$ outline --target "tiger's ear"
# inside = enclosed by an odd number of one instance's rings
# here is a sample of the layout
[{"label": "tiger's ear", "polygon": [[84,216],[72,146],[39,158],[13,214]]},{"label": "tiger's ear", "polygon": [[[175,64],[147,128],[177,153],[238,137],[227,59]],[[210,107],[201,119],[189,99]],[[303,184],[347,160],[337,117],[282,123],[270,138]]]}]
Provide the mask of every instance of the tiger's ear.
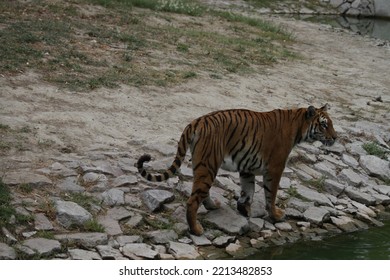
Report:
[{"label": "tiger's ear", "polygon": [[328,111],[330,108],[330,106],[327,102],[325,105],[320,108],[320,110],[324,111]]},{"label": "tiger's ear", "polygon": [[316,108],[314,106],[310,106],[307,108],[306,115],[306,119],[309,119],[316,115]]}]

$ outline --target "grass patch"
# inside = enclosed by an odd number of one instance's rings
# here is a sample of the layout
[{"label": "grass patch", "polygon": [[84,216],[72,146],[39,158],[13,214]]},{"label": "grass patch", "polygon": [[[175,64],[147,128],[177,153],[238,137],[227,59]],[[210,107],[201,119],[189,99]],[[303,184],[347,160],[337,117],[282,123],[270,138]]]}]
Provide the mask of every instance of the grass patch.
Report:
[{"label": "grass patch", "polygon": [[[231,73],[245,75],[256,72],[265,65],[296,57],[288,48],[294,37],[282,27],[263,20],[233,13],[213,10],[197,1],[181,0],[91,0],[57,1],[38,0],[33,2],[15,1],[0,2],[0,8],[3,12],[0,16],[0,74],[14,75],[31,70],[39,73],[44,80],[62,87],[77,91],[88,91],[103,87],[114,88],[122,84],[134,86],[168,86],[185,82],[190,78],[196,78],[202,75],[222,78]],[[0,143],[1,150],[8,150],[6,143]]]},{"label": "grass patch", "polygon": [[311,186],[315,187],[317,190],[321,192],[324,191],[325,179],[326,181],[326,176],[321,176],[320,178],[316,179],[312,179],[307,181],[307,183]]},{"label": "grass patch", "polygon": [[376,143],[374,142],[367,142],[369,143],[364,143],[362,146],[365,151],[370,155],[373,155],[386,160],[387,154],[390,153]]},{"label": "grass patch", "polygon": [[14,208],[11,204],[11,194],[9,188],[3,182],[1,178],[0,179],[0,226],[4,226],[8,225],[12,216],[15,216],[16,212]]},{"label": "grass patch", "polygon": [[99,223],[94,219],[88,221],[84,224],[83,228],[85,231],[94,232],[101,232],[101,233],[105,232],[105,230],[104,226]]}]

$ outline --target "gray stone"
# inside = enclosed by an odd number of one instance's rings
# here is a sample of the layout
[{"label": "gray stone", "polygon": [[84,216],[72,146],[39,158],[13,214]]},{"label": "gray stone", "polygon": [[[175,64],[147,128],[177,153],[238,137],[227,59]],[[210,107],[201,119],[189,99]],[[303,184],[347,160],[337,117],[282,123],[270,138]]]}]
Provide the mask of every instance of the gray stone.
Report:
[{"label": "gray stone", "polygon": [[382,194],[389,196],[390,196],[390,186],[386,185],[375,185],[377,186],[373,186],[373,189],[377,191]]},{"label": "gray stone", "polygon": [[370,224],[374,226],[378,226],[379,227],[384,226],[384,224],[376,219],[371,217],[365,213],[359,212],[357,212],[356,217],[358,219],[362,221]]},{"label": "gray stone", "polygon": [[126,244],[126,245],[122,247],[122,253],[126,256],[132,259],[136,258],[134,257],[139,257],[149,259],[154,259],[159,255],[158,251],[154,250],[150,245],[143,243],[132,243],[130,244]]},{"label": "gray stone", "polygon": [[123,190],[117,189],[109,189],[101,194],[103,201],[103,203],[109,206],[119,205],[123,205],[125,203],[124,198],[124,194]]},{"label": "gray stone", "polygon": [[103,260],[116,260],[125,259],[119,250],[112,247],[108,245],[98,245],[96,248],[99,254]]},{"label": "gray stone", "polygon": [[84,184],[88,185],[95,184],[100,183],[98,182],[103,182],[107,183],[108,179],[107,178],[104,174],[101,174],[93,172],[89,172],[85,174],[84,173],[83,178],[82,176]]},{"label": "gray stone", "polygon": [[264,223],[265,223],[264,219],[260,218],[249,218],[249,224],[250,230],[256,232],[260,232],[264,227]]},{"label": "gray stone", "polygon": [[134,185],[138,183],[138,180],[136,176],[132,175],[123,175],[114,179],[113,184],[112,182],[112,187],[114,188],[121,187],[125,186]]},{"label": "gray stone", "polygon": [[343,169],[339,174],[338,176],[339,180],[353,186],[358,186],[362,185],[363,181],[363,178],[357,173],[350,169]]},{"label": "gray stone", "polygon": [[205,236],[204,235],[200,236],[196,236],[191,234],[190,237],[194,245],[199,246],[205,246],[210,245],[212,244],[210,240]]},{"label": "gray stone", "polygon": [[333,207],[333,205],[329,199],[328,197],[327,197],[323,194],[311,189],[301,185],[299,186],[297,186],[297,193],[301,196],[310,201],[312,201],[317,205],[324,205],[328,206]]},{"label": "gray stone", "polygon": [[215,183],[221,188],[225,190],[233,192],[237,197],[239,197],[241,192],[241,187],[233,182],[231,179],[223,176],[217,176],[215,180]]},{"label": "gray stone", "polygon": [[106,245],[108,242],[108,237],[106,233],[92,232],[84,232],[80,233],[76,233],[58,234],[54,236],[54,237],[62,243],[76,245],[88,248],[93,248],[97,246],[98,245]]},{"label": "gray stone", "polygon": [[142,223],[143,219],[142,215],[138,213],[135,213],[129,220],[125,222],[125,225],[131,228],[134,228],[138,226]]},{"label": "gray stone", "polygon": [[80,226],[84,225],[87,221],[92,220],[92,216],[89,212],[79,205],[73,202],[69,201],[63,201],[59,200],[55,202],[55,204],[57,215],[57,219],[60,224],[66,228],[73,226],[71,225]]},{"label": "gray stone", "polygon": [[0,260],[13,260],[17,257],[15,249],[14,249],[6,244],[4,243],[0,243]]},{"label": "gray stone", "polygon": [[2,231],[4,238],[5,236],[5,242],[6,240],[7,244],[13,244],[17,243],[18,240],[15,237],[7,228],[3,227],[2,226]]},{"label": "gray stone", "polygon": [[86,191],[85,190],[83,187],[78,184],[77,179],[76,177],[68,177],[58,183],[57,186],[57,188],[61,189],[59,190],[63,192],[78,193]]},{"label": "gray stone", "polygon": [[319,172],[315,170],[307,165],[302,163],[301,163],[297,165],[296,164],[296,168],[304,172],[313,178],[318,179],[322,177],[323,175]]},{"label": "gray stone", "polygon": [[384,180],[385,180],[390,177],[390,173],[389,162],[372,155],[367,155],[365,156],[361,156],[359,162],[362,167],[368,174],[368,175],[380,178]]},{"label": "gray stone", "polygon": [[287,222],[279,222],[274,224],[277,229],[283,231],[292,231],[293,229],[291,225]]},{"label": "gray stone", "polygon": [[141,236],[137,235],[130,235],[132,236],[124,235],[120,235],[122,236],[118,236],[116,239],[119,244],[119,245],[123,247],[125,245],[129,243],[141,243],[143,242],[143,238]]},{"label": "gray stone", "polygon": [[148,232],[144,235],[148,238],[149,238],[152,243],[157,244],[166,244],[170,242],[171,241],[176,241],[178,238],[178,236],[174,230],[158,230],[156,231]]},{"label": "gray stone", "polygon": [[289,189],[291,186],[291,182],[290,178],[286,177],[281,177],[280,184],[279,182],[280,189]]},{"label": "gray stone", "polygon": [[31,249],[37,254],[44,256],[47,256],[60,251],[61,249],[61,244],[57,240],[42,238],[34,238],[30,239],[24,240],[22,244],[27,247]]},{"label": "gray stone", "polygon": [[303,213],[298,210],[294,208],[289,207],[285,209],[285,213],[286,217],[288,217],[296,219],[302,219],[303,217]]},{"label": "gray stone", "polygon": [[170,241],[169,243],[169,247],[168,252],[171,254],[177,259],[181,260],[182,259],[198,259],[201,257],[194,246],[187,244],[176,242]]},{"label": "gray stone", "polygon": [[314,206],[314,202],[306,202],[294,197],[290,198],[287,204],[287,206],[298,210],[298,211],[303,212],[310,207]]},{"label": "gray stone", "polygon": [[330,146],[323,146],[323,149],[327,151],[338,155],[342,155],[345,152],[346,148],[341,144],[337,142],[334,145]]},{"label": "gray stone", "polygon": [[212,242],[214,246],[219,247],[224,247],[228,245],[229,243],[234,242],[235,238],[235,236],[220,236],[216,238]]},{"label": "gray stone", "polygon": [[153,190],[148,190],[142,193],[141,196],[144,203],[148,208],[149,210],[153,212],[158,210],[162,207],[164,203],[168,203],[173,201],[175,198],[174,194],[166,190],[152,189]]},{"label": "gray stone", "polygon": [[330,217],[333,224],[335,225],[343,231],[346,232],[353,232],[357,230],[359,230],[358,229],[355,224],[353,219],[347,216],[341,216],[339,217]]},{"label": "gray stone", "polygon": [[318,157],[324,162],[329,162],[338,167],[342,168],[346,168],[349,166],[339,159],[339,158],[340,157],[334,154],[322,154]]},{"label": "gray stone", "polygon": [[372,195],[365,193],[359,191],[349,186],[347,188],[346,186],[345,192],[349,198],[353,200],[361,203],[367,206],[369,206],[374,205],[376,201],[374,197]]},{"label": "gray stone", "polygon": [[101,260],[101,258],[99,254],[94,251],[85,250],[76,248],[77,249],[69,249],[68,252],[72,260]]},{"label": "gray stone", "polygon": [[377,216],[375,212],[371,209],[365,205],[355,201],[353,201],[351,202],[353,206],[357,208],[359,212],[362,212],[366,214],[371,217],[375,218]]},{"label": "gray stone", "polygon": [[42,213],[38,213],[34,215],[34,220],[35,230],[39,231],[42,230],[53,230],[54,228],[52,224],[48,218]]},{"label": "gray stone", "polygon": [[353,157],[345,153],[342,156],[342,158],[343,162],[350,166],[350,167],[357,168],[359,165],[358,161]]},{"label": "gray stone", "polygon": [[326,179],[324,182],[324,186],[323,187],[326,192],[333,195],[337,197],[338,196],[343,192],[346,186],[335,181],[330,179]]},{"label": "gray stone", "polygon": [[319,162],[315,164],[314,163],[314,168],[328,178],[336,178],[336,169],[334,165],[329,162],[325,161],[326,162]]},{"label": "gray stone", "polygon": [[220,208],[207,213],[204,219],[218,228],[223,231],[230,234],[243,234],[249,230],[249,225],[247,219],[241,215],[237,213],[228,206],[224,206]]},{"label": "gray stone", "polygon": [[363,143],[358,141],[353,141],[355,142],[346,144],[346,148],[349,153],[353,155],[358,156],[367,155],[367,153],[364,149],[363,147]]},{"label": "gray stone", "polygon": [[317,225],[321,225],[324,222],[329,219],[330,215],[329,211],[323,208],[315,207],[310,207],[303,213],[305,220],[309,222]]},{"label": "gray stone", "polygon": [[106,213],[106,216],[108,216],[115,220],[119,221],[133,216],[136,214],[134,212],[130,211],[123,207],[114,207],[109,209],[108,209]]},{"label": "gray stone", "polygon": [[53,185],[52,181],[48,178],[46,176],[34,173],[28,170],[21,170],[17,172],[7,172],[2,179],[3,183],[10,186],[24,185],[28,185],[33,188],[38,187],[49,187]]},{"label": "gray stone", "polygon": [[118,221],[111,218],[112,217],[106,216],[99,216],[97,219],[97,220],[104,228],[106,233],[112,236],[123,234],[122,230]]}]

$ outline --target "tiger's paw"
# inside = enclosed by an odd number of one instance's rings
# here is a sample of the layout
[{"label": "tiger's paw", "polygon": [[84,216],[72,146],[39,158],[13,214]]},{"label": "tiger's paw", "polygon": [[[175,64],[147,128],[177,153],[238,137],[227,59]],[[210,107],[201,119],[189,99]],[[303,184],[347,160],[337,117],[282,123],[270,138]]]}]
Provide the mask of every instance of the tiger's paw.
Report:
[{"label": "tiger's paw", "polygon": [[249,217],[251,212],[251,206],[249,201],[249,197],[242,196],[238,199],[237,204],[237,209],[240,213],[242,215],[246,217]]},{"label": "tiger's paw", "polygon": [[272,212],[272,219],[274,219],[276,221],[281,221],[283,220],[285,216],[285,212],[281,209],[275,206],[275,207]]},{"label": "tiger's paw", "polygon": [[195,235],[200,236],[202,235],[204,231],[202,226],[198,221],[195,226],[193,226],[195,227],[190,229],[190,233]]}]

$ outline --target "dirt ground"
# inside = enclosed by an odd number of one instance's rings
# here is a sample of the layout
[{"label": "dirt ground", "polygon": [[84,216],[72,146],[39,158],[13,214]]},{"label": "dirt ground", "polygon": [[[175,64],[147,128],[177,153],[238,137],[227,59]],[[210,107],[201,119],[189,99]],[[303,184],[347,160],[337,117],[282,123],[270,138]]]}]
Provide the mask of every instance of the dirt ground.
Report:
[{"label": "dirt ground", "polygon": [[[346,131],[357,121],[366,120],[371,123],[384,124],[388,129],[382,133],[385,141],[389,141],[390,101],[390,46],[377,46],[376,40],[333,29],[327,26],[291,19],[272,17],[271,20],[284,26],[294,34],[296,42],[292,47],[302,58],[287,62],[280,62],[261,71],[247,76],[231,74],[218,80],[204,77],[198,77],[183,84],[172,87],[136,87],[122,86],[116,89],[101,88],[92,92],[74,92],[62,89],[42,81],[40,75],[30,72],[11,77],[7,76],[0,76],[0,124],[9,126],[16,131],[15,141],[21,141],[23,147],[1,155],[0,172],[4,173],[21,165],[45,164],[51,157],[66,153],[84,154],[89,151],[96,150],[127,152],[135,158],[157,143],[174,147],[183,129],[189,121],[211,111],[230,108],[245,108],[261,111],[311,105],[320,106],[327,102],[331,105],[330,113],[338,131]],[[383,102],[372,101],[379,96]]]}]

